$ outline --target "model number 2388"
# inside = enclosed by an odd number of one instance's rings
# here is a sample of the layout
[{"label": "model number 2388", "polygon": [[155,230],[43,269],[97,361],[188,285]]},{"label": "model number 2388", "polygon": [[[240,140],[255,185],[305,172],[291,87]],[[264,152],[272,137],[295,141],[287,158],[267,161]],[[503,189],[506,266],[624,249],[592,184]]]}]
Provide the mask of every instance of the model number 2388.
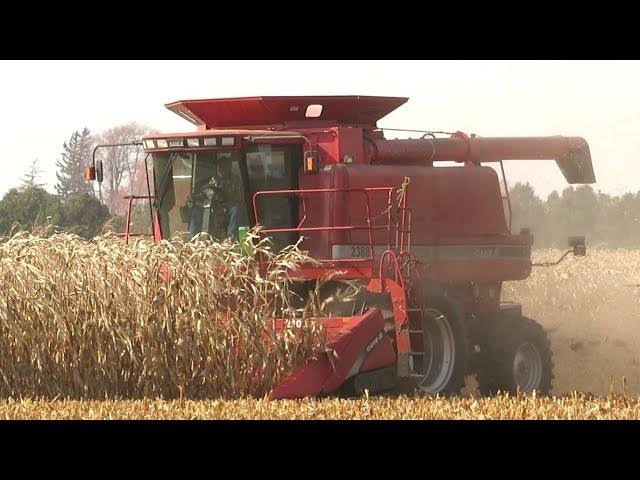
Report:
[{"label": "model number 2388", "polygon": [[351,258],[366,258],[371,256],[370,247],[368,246],[351,246],[350,249]]}]

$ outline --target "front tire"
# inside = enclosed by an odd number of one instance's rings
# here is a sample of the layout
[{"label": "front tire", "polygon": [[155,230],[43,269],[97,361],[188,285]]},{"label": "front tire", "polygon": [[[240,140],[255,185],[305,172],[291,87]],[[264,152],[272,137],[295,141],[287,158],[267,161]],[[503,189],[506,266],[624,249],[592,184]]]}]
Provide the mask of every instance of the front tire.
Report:
[{"label": "front tire", "polygon": [[543,327],[533,320],[526,317],[503,317],[493,320],[488,327],[486,344],[482,347],[482,357],[477,376],[479,390],[482,395],[494,395],[499,392],[508,392],[514,394],[518,391],[525,394],[529,394],[535,390],[537,394],[548,395],[552,387],[553,373],[552,353],[548,336]]},{"label": "front tire", "polygon": [[423,331],[421,339],[416,343],[412,338],[412,350],[424,351],[424,355],[412,357],[415,363],[411,370],[420,376],[410,377],[405,384],[405,389],[421,394],[432,395],[438,394],[446,396],[459,394],[461,390],[465,385],[465,377],[468,371],[469,351],[469,336],[462,312],[455,301],[445,294],[428,297],[422,327]]}]

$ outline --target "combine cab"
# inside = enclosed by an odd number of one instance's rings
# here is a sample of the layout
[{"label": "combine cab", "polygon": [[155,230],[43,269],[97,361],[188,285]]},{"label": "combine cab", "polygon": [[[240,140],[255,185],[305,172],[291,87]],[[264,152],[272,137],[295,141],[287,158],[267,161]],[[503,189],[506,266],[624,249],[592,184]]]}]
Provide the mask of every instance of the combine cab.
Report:
[{"label": "combine cab", "polygon": [[[178,101],[166,107],[197,126],[197,132],[150,135],[141,141],[152,159],[155,191],[129,200],[148,199],[153,220],[153,236],[158,240],[186,231],[189,237],[204,231],[219,239],[238,239],[245,230],[259,224],[277,249],[301,241],[301,247],[320,263],[295,272],[299,294],[315,288],[321,278],[324,314],[315,320],[325,325],[332,358],[324,354],[296,370],[272,392],[272,398],[289,398],[349,391],[419,390],[428,393],[455,394],[463,387],[466,375],[476,374],[481,392],[512,391],[549,393],[553,376],[548,334],[536,322],[523,316],[520,304],[500,301],[502,281],[523,280],[531,274],[531,234],[513,235],[510,230],[511,214],[503,160],[555,160],[569,183],[595,183],[588,144],[578,137],[485,138],[456,132],[444,138],[427,131],[418,139],[387,140],[376,122],[408,100],[403,97],[319,96],[315,97],[263,97]],[[573,239],[574,253],[584,254],[584,241]],[[100,166],[88,170],[88,178],[100,177]],[[499,170],[482,164],[497,161]],[[457,162],[460,166],[441,166],[445,162]]]}]

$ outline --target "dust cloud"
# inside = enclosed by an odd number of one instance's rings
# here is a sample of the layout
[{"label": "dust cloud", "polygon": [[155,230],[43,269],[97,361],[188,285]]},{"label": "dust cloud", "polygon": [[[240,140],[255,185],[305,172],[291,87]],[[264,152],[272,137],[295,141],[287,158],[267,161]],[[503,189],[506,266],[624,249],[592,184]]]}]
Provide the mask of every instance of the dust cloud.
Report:
[{"label": "dust cloud", "polygon": [[[616,393],[623,393],[623,376],[626,380],[625,390],[628,395],[640,395],[640,250],[589,250],[586,257],[569,257],[556,267],[534,267],[532,274],[528,279],[518,282],[508,282],[503,285],[503,300],[520,301],[523,306],[523,314],[538,321],[548,332],[552,344],[555,377],[552,394],[561,395],[576,391],[600,395],[609,394],[613,384]],[[558,250],[539,250],[532,253],[534,261],[556,260],[562,252]]]}]

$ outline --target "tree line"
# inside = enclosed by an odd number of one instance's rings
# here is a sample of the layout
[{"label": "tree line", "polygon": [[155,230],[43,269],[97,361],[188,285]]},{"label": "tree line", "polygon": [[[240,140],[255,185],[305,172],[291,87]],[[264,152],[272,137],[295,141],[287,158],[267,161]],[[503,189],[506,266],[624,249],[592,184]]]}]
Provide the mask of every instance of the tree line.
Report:
[{"label": "tree line", "polygon": [[100,149],[96,153],[96,160],[102,160],[105,179],[101,185],[85,179],[85,168],[91,165],[94,147],[99,144],[116,144],[129,143],[153,131],[149,127],[132,122],[127,124],[114,127],[94,136],[87,127],[73,132],[67,141],[63,143],[60,156],[56,161],[56,172],[55,195],[45,189],[37,159],[29,163],[20,185],[7,191],[0,201],[0,235],[7,235],[16,229],[30,230],[48,225],[77,232],[81,236],[88,238],[99,234],[105,227],[120,231],[124,229],[124,216],[128,204],[123,195],[143,192],[142,185],[146,188],[143,151],[139,147],[132,145]]},{"label": "tree line", "polygon": [[512,210],[512,233],[519,233],[524,228],[529,228],[534,237],[534,247],[544,248],[549,247],[562,248],[567,247],[567,237],[580,235],[586,237],[587,245],[593,247],[622,248],[640,248],[640,191],[619,196],[614,196],[596,191],[589,185],[565,188],[561,193],[554,191],[544,200],[535,194],[533,187],[528,183],[517,183],[509,190]]},{"label": "tree line", "polygon": [[[139,190],[144,179],[143,153],[140,146],[130,144],[135,140],[139,140],[143,135],[153,132],[149,127],[132,122],[127,124],[114,127],[94,136],[86,126],[82,131],[74,131],[68,141],[64,143],[60,159],[56,163],[57,170],[56,175],[58,181],[55,186],[57,192],[63,199],[74,193],[87,193],[97,197],[112,211],[122,214],[127,205],[122,197],[126,194],[131,194]],[[92,154],[95,146],[100,144],[126,144],[122,146],[103,148],[96,151],[96,160],[102,162],[104,173],[104,181],[100,184],[85,180],[84,169],[92,163]]]}]

